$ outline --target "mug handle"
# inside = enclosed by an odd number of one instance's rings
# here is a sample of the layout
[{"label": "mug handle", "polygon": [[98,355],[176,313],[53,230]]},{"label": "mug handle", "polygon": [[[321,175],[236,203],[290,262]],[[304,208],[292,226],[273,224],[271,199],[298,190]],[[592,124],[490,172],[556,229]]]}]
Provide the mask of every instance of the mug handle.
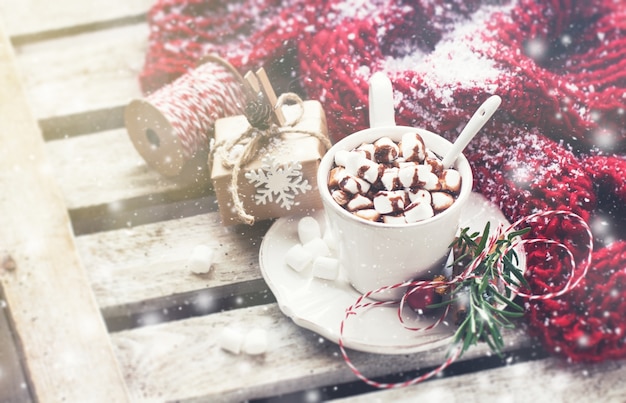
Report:
[{"label": "mug handle", "polygon": [[371,77],[369,81],[369,120],[371,128],[378,127],[386,127],[395,126],[395,116],[392,85],[390,80],[383,72],[376,72]]}]

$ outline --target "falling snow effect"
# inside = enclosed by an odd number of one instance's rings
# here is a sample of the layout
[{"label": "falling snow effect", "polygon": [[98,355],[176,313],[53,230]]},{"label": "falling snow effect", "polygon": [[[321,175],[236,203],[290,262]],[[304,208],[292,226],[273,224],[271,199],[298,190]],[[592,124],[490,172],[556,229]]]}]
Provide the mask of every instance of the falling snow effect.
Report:
[{"label": "falling snow effect", "polygon": [[301,164],[298,162],[290,162],[286,164],[280,164],[271,157],[263,157],[261,169],[256,170],[252,170],[245,173],[246,179],[256,187],[256,192],[254,198],[257,205],[275,202],[282,208],[289,210],[296,204],[295,197],[299,194],[303,194],[312,189],[311,185],[303,177]]},{"label": "falling snow effect", "polygon": [[[173,70],[182,74],[202,54],[217,52],[243,70],[285,59],[285,54],[295,55],[295,62],[287,68],[309,98],[320,99],[327,115],[330,133],[335,139],[367,126],[367,81],[371,74],[382,69],[393,79],[397,124],[419,125],[454,139],[477,105],[494,92],[503,97],[501,110],[465,151],[475,171],[476,189],[498,205],[510,220],[547,209],[563,209],[577,213],[592,226],[596,245],[588,278],[576,291],[555,301],[527,304],[531,327],[549,351],[580,362],[626,357],[626,319],[615,313],[624,311],[626,295],[626,126],[626,9],[620,1],[573,2],[571,7],[560,7],[558,2],[506,1],[399,2],[390,0],[363,0],[319,2],[296,0],[281,2],[251,0],[227,6],[214,5],[210,12],[194,6],[192,15],[186,15],[185,0],[157,2],[149,16],[154,28],[147,62],[141,78],[144,89],[159,86]],[[258,203],[276,201],[288,209],[291,194],[300,191],[302,183],[271,165],[253,173]],[[528,251],[531,286],[544,291],[558,287],[567,271],[559,251],[539,248]],[[566,221],[549,221],[533,227],[533,235],[566,240],[576,250],[578,229]],[[250,30],[232,35],[238,20],[252,20]],[[189,17],[203,30],[200,35],[187,33]]]}]

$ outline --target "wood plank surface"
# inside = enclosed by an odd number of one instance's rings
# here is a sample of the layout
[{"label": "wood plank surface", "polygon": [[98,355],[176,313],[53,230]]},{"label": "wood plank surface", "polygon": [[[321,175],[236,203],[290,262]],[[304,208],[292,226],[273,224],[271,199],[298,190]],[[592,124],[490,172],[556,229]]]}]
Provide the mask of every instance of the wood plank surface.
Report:
[{"label": "wood plank surface", "polygon": [[206,171],[197,170],[192,174],[175,178],[165,178],[149,167],[133,146],[126,129],[122,128],[90,135],[79,136],[47,142],[46,147],[49,154],[54,175],[62,189],[68,209],[88,208],[95,206],[116,204],[119,209],[124,200],[165,193],[188,192],[192,195],[203,194],[203,188],[210,186]]},{"label": "wood plank surface", "polygon": [[13,37],[34,36],[53,31],[71,30],[81,26],[111,23],[116,21],[123,20],[136,16],[143,16],[155,0],[109,0],[85,1],[61,0],[52,2],[44,0],[0,0],[0,15],[4,16],[7,34]]},{"label": "wood plank surface", "polygon": [[[148,34],[148,25],[144,22],[129,25],[82,33],[29,43],[16,47],[20,77],[36,118],[42,119],[122,106],[127,104],[131,99],[141,96],[138,80],[138,75],[143,65],[146,50]],[[97,131],[97,122],[94,122],[93,130]]]},{"label": "wood plank surface", "polygon": [[[269,223],[262,223],[253,227],[242,226],[222,227],[218,213],[214,212],[197,216],[82,236],[77,238],[78,248],[100,307],[111,314],[122,312],[131,313],[140,302],[206,289],[208,293],[218,293],[214,289],[261,278],[258,261],[260,243]],[[196,245],[207,245],[215,251],[215,259],[213,267],[209,273],[200,275],[192,273],[185,265]]]},{"label": "wood plank surface", "polygon": [[109,401],[127,401],[127,394],[104,325],[76,250],[67,212],[47,161],[40,132],[27,104],[16,70],[14,53],[6,35],[0,30],[0,98],[2,105],[0,112],[0,186],[4,191],[0,201],[0,214],[2,221],[0,228],[0,240],[3,250],[3,266],[0,270],[0,282],[33,394],[39,401],[91,401],[95,399],[105,399]]},{"label": "wood plank surface", "polygon": [[[312,332],[293,325],[290,319],[283,315],[276,304],[268,304],[116,333],[111,335],[133,400],[138,402],[147,401],[243,401],[247,399],[266,397],[323,386],[355,381],[356,378],[342,359],[337,345],[324,339]],[[394,356],[371,354],[351,351],[350,358],[364,374],[371,377],[428,367],[438,366],[445,357],[445,348],[437,348],[427,352]],[[268,348],[265,354],[256,357],[244,354],[235,355],[222,349],[219,344],[221,333],[227,326],[243,336],[256,327],[266,330],[268,338]],[[517,349],[528,345],[529,339],[508,331],[505,336]],[[481,345],[467,352],[464,360],[483,356],[487,351],[486,345]]]},{"label": "wood plank surface", "polygon": [[382,391],[341,399],[332,400],[338,403],[403,402],[430,401],[476,403],[488,401],[501,402],[623,402],[626,395],[626,385],[624,381],[625,365],[623,361],[611,361],[592,365],[572,364],[556,357],[542,360],[520,363],[495,369],[490,369],[457,377],[433,380],[425,383],[401,389]]}]

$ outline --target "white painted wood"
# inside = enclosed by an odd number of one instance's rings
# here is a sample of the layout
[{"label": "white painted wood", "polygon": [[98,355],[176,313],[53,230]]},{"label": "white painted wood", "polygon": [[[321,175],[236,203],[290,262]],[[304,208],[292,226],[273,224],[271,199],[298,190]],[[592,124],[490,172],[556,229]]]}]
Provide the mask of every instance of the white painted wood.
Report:
[{"label": "white painted wood", "polygon": [[187,188],[196,193],[208,186],[209,180],[207,171],[192,170],[176,178],[165,178],[150,168],[134,148],[125,128],[88,135],[46,142],[46,147],[50,157],[51,169],[62,190],[69,209],[75,209],[110,204],[112,209],[119,208],[128,199],[167,192],[182,191]]},{"label": "white painted wood", "polygon": [[[290,320],[281,313],[276,304],[269,304],[174,322],[167,323],[116,333],[111,336],[126,378],[133,401],[164,401],[171,400],[212,401],[243,401],[247,399],[277,395],[322,386],[358,380],[342,359],[337,345],[324,339],[313,333],[293,325]],[[444,358],[445,349],[437,349],[424,353],[395,356],[350,352],[350,359],[368,377],[439,365]],[[221,349],[218,339],[226,326],[244,336],[251,330],[258,327],[266,330],[270,341],[268,351],[262,356],[235,355]],[[507,337],[517,346],[528,345],[528,339],[515,334],[507,333]],[[467,352],[465,358],[474,358],[486,353],[485,346],[481,346]]]},{"label": "white painted wood", "polygon": [[[218,212],[176,220],[164,221],[153,224],[77,237],[77,244],[100,307],[111,312],[124,312],[129,305],[156,298],[205,289],[211,295],[211,288],[235,284],[261,278],[258,262],[259,247],[266,225],[251,227],[244,226],[222,227]],[[200,275],[192,273],[185,265],[196,245],[207,245],[215,250],[213,269],[209,273]]]},{"label": "white painted wood", "polygon": [[8,35],[13,36],[33,35],[51,31],[65,29],[88,24],[105,23],[130,16],[141,15],[146,13],[155,0],[115,0],[111,1],[101,0],[80,1],[64,0],[52,2],[44,0],[1,0],[0,5],[0,13],[3,17]]},{"label": "white painted wood", "polygon": [[461,376],[434,380],[421,384],[401,389],[376,392],[333,401],[338,403],[415,402],[427,402],[432,401],[456,403],[478,403],[487,401],[504,402],[623,402],[626,395],[626,384],[624,380],[626,373],[626,361],[615,361],[592,365],[570,364],[559,358],[551,358],[543,360],[521,363],[500,368],[481,371]]},{"label": "white painted wood", "polygon": [[50,173],[39,129],[29,109],[17,76],[14,54],[7,38],[0,29],[0,145],[0,187],[3,191],[0,200],[0,243],[3,263],[0,272],[0,282],[21,353],[25,360],[26,371],[36,398],[41,401],[126,401],[127,397],[124,383],[117,366],[104,325],[76,250],[67,212],[59,189]]},{"label": "white painted wood", "polygon": [[145,22],[131,25],[89,32],[36,42],[16,47],[19,70],[19,76],[23,83],[34,114],[39,119],[79,113],[87,111],[126,105],[131,99],[142,96],[139,86],[138,76],[143,66],[148,38],[148,27]]}]

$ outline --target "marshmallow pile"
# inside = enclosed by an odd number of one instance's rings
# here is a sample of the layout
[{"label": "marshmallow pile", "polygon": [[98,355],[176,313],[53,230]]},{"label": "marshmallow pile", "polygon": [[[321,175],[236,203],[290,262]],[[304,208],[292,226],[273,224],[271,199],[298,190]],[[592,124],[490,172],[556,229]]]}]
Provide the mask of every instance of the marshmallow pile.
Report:
[{"label": "marshmallow pile", "polygon": [[335,154],[334,165],[329,174],[328,186],[334,201],[350,212],[365,220],[393,224],[412,223],[427,219],[447,209],[454,203],[461,189],[461,175],[456,169],[444,169],[441,159],[426,147],[421,136],[415,132],[406,132],[398,143],[387,137],[383,137],[372,143],[364,143],[352,150],[340,150]]},{"label": "marshmallow pile", "polygon": [[338,276],[340,268],[338,260],[332,256],[332,251],[335,246],[335,242],[330,231],[326,231],[323,235],[319,224],[315,218],[307,216],[300,219],[298,223],[298,238],[300,242],[293,245],[287,252],[285,258],[287,265],[297,272],[301,272],[310,267],[312,268],[311,274],[315,277],[327,280],[335,280]]},{"label": "marshmallow pile", "polygon": [[268,348],[268,338],[266,330],[259,328],[254,328],[245,334],[238,330],[232,327],[223,328],[218,341],[221,348],[233,354],[240,354],[240,352],[250,355],[257,355],[264,354]]}]

